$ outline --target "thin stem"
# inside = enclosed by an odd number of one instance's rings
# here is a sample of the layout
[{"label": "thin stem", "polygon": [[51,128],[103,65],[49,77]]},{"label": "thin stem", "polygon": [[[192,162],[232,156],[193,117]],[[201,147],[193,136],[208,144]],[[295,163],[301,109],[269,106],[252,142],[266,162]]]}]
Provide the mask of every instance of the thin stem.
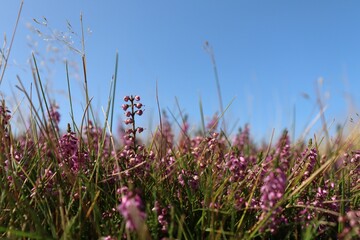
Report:
[{"label": "thin stem", "polygon": [[[207,41],[206,41],[204,46],[205,50],[210,56],[213,67],[215,79],[217,90],[218,97],[219,101],[220,112],[223,113],[224,111],[222,97],[221,93],[219,77],[216,63],[215,58],[214,52],[212,47],[211,47]],[[226,128],[226,123],[224,119],[222,123],[225,134],[227,133]]]},{"label": "thin stem", "polygon": [[[70,86],[69,73],[68,67],[68,63],[66,60],[65,64],[66,68],[66,73],[68,89],[68,93],[70,106],[71,112],[71,116],[73,124],[73,128],[75,132],[75,127],[74,114],[73,109],[72,98]],[[78,129],[77,130],[79,133]]]},{"label": "thin stem", "polygon": [[114,109],[115,98],[116,88],[117,77],[118,65],[118,53],[117,51],[116,56],[115,70],[114,79],[114,83],[112,97],[111,110],[110,127],[110,131],[112,132],[113,123]]},{"label": "thin stem", "polygon": [[20,4],[19,10],[18,13],[17,18],[14,29],[10,43],[8,52],[6,58],[4,58],[5,61],[3,69],[1,74],[0,81],[0,86],[3,80],[4,76],[7,66],[8,61],[12,47],[14,40],[16,32],[18,25],[19,19],[21,14],[24,1],[25,0],[22,0]]},{"label": "thin stem", "polygon": [[135,101],[133,96],[132,95],[130,99],[131,103],[131,113],[133,122],[132,123],[133,139],[133,146],[135,154],[137,152],[136,141],[136,129],[135,125],[136,125],[135,121],[135,117],[136,113],[134,109],[134,101]]}]

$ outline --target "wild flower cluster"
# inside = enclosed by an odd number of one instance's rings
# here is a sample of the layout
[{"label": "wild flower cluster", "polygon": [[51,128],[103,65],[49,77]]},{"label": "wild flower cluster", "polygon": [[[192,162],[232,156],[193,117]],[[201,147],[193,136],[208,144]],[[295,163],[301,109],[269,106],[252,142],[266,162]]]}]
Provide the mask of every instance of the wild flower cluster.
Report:
[{"label": "wild flower cluster", "polygon": [[81,127],[75,125],[64,133],[59,129],[60,115],[57,105],[51,105],[46,123],[33,126],[22,135],[13,136],[11,130],[11,114],[3,101],[0,107],[0,213],[0,238],[57,239],[61,238],[80,239],[258,239],[266,238],[277,239],[354,239],[360,235],[360,164],[359,143],[354,139],[336,143],[333,148],[323,150],[317,141],[291,143],[287,131],[273,144],[256,145],[251,139],[249,124],[233,136],[226,136],[218,128],[219,117],[215,114],[206,127],[206,133],[199,131],[192,132],[186,117],[184,118],[178,136],[170,119],[164,111],[161,120],[150,140],[145,141],[139,135],[147,129],[137,125],[137,120],[145,111],[139,95],[124,96],[124,102],[121,106],[125,116],[117,136],[90,120]]}]

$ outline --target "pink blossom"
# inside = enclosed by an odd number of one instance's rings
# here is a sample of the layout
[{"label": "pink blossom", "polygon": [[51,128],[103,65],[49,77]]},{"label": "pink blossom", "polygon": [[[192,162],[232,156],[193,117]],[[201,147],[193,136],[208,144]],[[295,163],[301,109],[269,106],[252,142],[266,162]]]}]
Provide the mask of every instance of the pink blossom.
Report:
[{"label": "pink blossom", "polygon": [[127,104],[122,104],[122,108],[125,112],[128,108],[130,106]]},{"label": "pink blossom", "polygon": [[124,195],[122,196],[120,205],[117,208],[124,218],[126,222],[126,228],[130,230],[139,230],[144,223],[145,217],[146,219],[146,214],[142,209],[143,207],[141,199],[136,193],[134,196],[133,192],[129,191]]}]

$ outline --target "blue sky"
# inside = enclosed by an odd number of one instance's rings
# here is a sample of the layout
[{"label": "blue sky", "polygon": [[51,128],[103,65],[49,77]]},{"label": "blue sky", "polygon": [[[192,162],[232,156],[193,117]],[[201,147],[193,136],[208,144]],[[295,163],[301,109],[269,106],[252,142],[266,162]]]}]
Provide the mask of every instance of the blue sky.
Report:
[{"label": "blue sky", "polygon": [[[7,71],[0,90],[7,99],[12,99],[11,87],[21,100],[22,94],[15,88],[17,74],[28,87],[32,80],[28,62],[34,48],[28,45],[37,44],[39,64],[42,60],[46,63],[40,66],[43,78],[48,81],[50,96],[56,100],[61,107],[63,127],[69,120],[69,106],[67,98],[65,68],[61,60],[66,58],[80,66],[81,57],[45,35],[39,36],[30,30],[29,25],[48,34],[58,31],[67,31],[67,21],[71,24],[76,35],[69,34],[74,42],[72,46],[80,49],[80,11],[83,15],[90,96],[94,96],[93,105],[102,119],[101,106],[106,106],[110,83],[114,70],[116,50],[119,56],[116,117],[123,117],[120,107],[125,94],[140,94],[146,107],[143,123],[148,130],[150,121],[155,129],[157,121],[156,88],[157,81],[161,108],[170,110],[178,117],[175,96],[183,111],[188,114],[195,128],[200,126],[199,98],[201,98],[206,118],[210,118],[219,108],[216,85],[210,57],[202,47],[207,40],[213,48],[217,65],[224,105],[229,104],[235,98],[225,115],[229,128],[249,123],[255,139],[268,139],[273,128],[278,134],[285,128],[291,128],[295,118],[295,133],[298,138],[319,112],[316,91],[319,77],[324,81],[320,88],[321,96],[327,108],[325,116],[334,133],[336,124],[351,126],[350,117],[357,121],[356,115],[360,101],[360,80],[360,16],[358,12],[360,5],[357,1],[194,1],[187,0],[181,1],[68,1],[25,0]],[[0,31],[10,39],[20,2],[1,0]],[[71,68],[71,82],[78,120],[84,101],[82,90],[82,71]],[[48,22],[47,27],[36,24],[32,19],[42,20],[44,16]],[[314,126],[312,132],[320,128],[320,119]],[[45,51],[56,47],[60,51]],[[57,59],[54,63],[50,62],[51,57]]]}]

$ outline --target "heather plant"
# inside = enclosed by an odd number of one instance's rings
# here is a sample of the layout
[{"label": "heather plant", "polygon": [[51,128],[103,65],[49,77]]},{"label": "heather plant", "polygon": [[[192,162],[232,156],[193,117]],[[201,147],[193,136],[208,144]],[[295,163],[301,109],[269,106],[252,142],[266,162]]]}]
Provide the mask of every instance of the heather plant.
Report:
[{"label": "heather plant", "polygon": [[[274,138],[262,144],[255,143],[251,135],[251,125],[247,124],[235,134],[225,132],[225,124],[219,129],[218,122],[223,121],[223,112],[214,114],[208,124],[200,131],[194,131],[186,115],[179,120],[165,111],[161,114],[158,129],[146,129],[138,125],[138,119],[147,113],[139,95],[126,95],[122,103],[115,101],[117,63],[103,122],[95,119],[87,86],[85,53],[80,52],[84,71],[85,106],[81,122],[71,121],[66,129],[61,129],[61,110],[55,103],[55,99],[50,99],[43,88],[43,79],[36,63],[36,55],[32,59],[35,93],[40,101],[35,103],[20,79],[18,89],[24,96],[30,108],[29,121],[23,133],[13,134],[14,112],[3,99],[0,109],[0,237],[11,239],[357,239],[360,233],[359,195],[360,183],[360,158],[358,132],[354,131],[346,137],[337,137],[335,142],[324,143],[322,136],[316,135],[307,144],[303,139],[290,141],[289,133],[285,130],[278,139]],[[118,134],[113,134],[114,111],[124,112],[124,116],[119,125]],[[147,140],[140,136],[144,131],[154,131]],[[68,81],[69,97],[71,101],[70,81]],[[177,130],[174,122],[180,123]]]},{"label": "heather plant", "polygon": [[[70,126],[64,134],[58,127],[60,115],[57,108],[52,107],[46,124],[38,125],[50,127],[52,122],[54,134],[48,134],[44,131],[29,131],[18,137],[12,136],[10,114],[3,102],[2,113],[2,172],[6,175],[1,177],[2,195],[1,206],[5,215],[0,218],[2,236],[26,238],[59,238],[67,236],[73,238],[131,239],[188,238],[224,239],[279,238],[334,238],[351,239],[359,233],[358,215],[359,203],[356,196],[359,176],[358,151],[347,149],[347,153],[339,154],[333,152],[321,153],[318,143],[292,145],[286,130],[274,146],[258,147],[250,140],[250,130],[248,124],[234,139],[233,143],[217,132],[210,131],[204,136],[191,134],[184,130],[184,137],[179,137],[179,144],[173,139],[170,124],[165,129],[165,141],[152,140],[147,147],[138,137],[145,129],[136,125],[138,117],[142,116],[144,110],[139,96],[124,96],[124,103],[121,107],[126,117],[121,131],[122,141],[113,140],[113,135],[89,120],[81,134],[73,131]],[[155,143],[167,152],[156,151]],[[21,208],[14,204],[21,202]]]},{"label": "heather plant", "polygon": [[[233,146],[237,148],[239,152],[240,151],[244,151],[248,150],[245,148],[254,147],[254,144],[251,144],[250,135],[250,129],[249,124],[246,124],[244,128],[245,129],[242,129],[240,128],[238,133],[237,133],[233,142]],[[248,151],[250,150],[249,148]]]}]

